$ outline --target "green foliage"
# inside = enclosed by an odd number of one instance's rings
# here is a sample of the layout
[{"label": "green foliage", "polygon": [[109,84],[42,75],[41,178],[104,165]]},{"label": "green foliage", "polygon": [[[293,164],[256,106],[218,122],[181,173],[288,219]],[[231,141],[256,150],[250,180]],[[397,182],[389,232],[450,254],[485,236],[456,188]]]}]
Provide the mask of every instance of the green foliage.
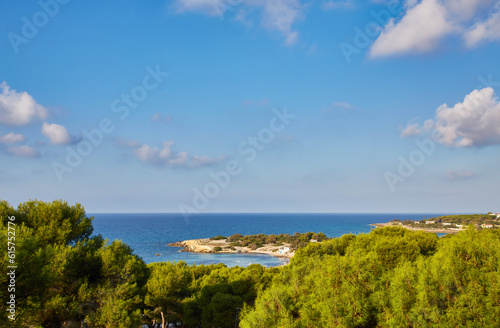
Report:
[{"label": "green foliage", "polygon": [[266,269],[259,265],[251,265],[247,268],[234,267],[229,269],[224,264],[211,265],[187,266],[185,262],[174,263],[153,263],[148,266],[152,272],[147,284],[148,291],[144,301],[148,308],[144,311],[150,320],[156,320],[161,322],[161,313],[163,312],[167,323],[178,322],[184,323],[188,327],[233,327],[237,308],[242,308],[245,304],[253,305],[258,292],[268,286],[278,269]]},{"label": "green foliage", "polygon": [[228,238],[220,235],[219,235],[215,237],[211,237],[210,240],[224,240]]},{"label": "green foliage", "polygon": [[[417,222],[410,220],[405,220],[403,223],[399,220],[393,220],[393,222],[397,222],[402,223],[407,226],[416,227],[443,228],[457,228],[457,225],[467,226],[471,225],[475,226],[479,226],[483,224],[491,224],[496,228],[500,227],[500,222],[496,218],[496,214],[489,213],[487,214],[469,214],[453,215],[441,216],[428,219]],[[435,223],[430,223],[429,221],[433,221]],[[446,223],[448,225],[443,225]]]},{"label": "green foliage", "polygon": [[244,236],[241,234],[233,234],[235,235],[230,236],[227,241],[230,242],[237,242]]},{"label": "green foliage", "polygon": [[254,307],[245,306],[240,327],[267,327],[271,326],[290,327],[500,327],[500,277],[499,273],[500,259],[500,233],[494,230],[482,231],[469,230],[440,239],[434,234],[393,227],[376,229],[368,234],[348,235],[318,244],[310,244],[296,253],[290,264],[277,274],[269,287],[258,294]]},{"label": "green foliage", "polygon": [[290,244],[291,249],[296,250],[305,246],[310,243],[311,239],[320,242],[328,239],[324,233],[318,233],[308,232],[306,233],[296,233],[293,235],[286,234],[274,235],[275,234],[267,235],[263,234],[253,235],[245,235],[237,234],[230,236],[227,240],[233,246],[249,247],[253,250],[262,247],[266,244],[272,244],[276,246],[282,245],[285,243]]},{"label": "green foliage", "polygon": [[[233,327],[237,318],[242,327],[500,327],[500,230],[491,229],[476,231],[473,227],[455,235],[448,235],[440,239],[434,234],[394,227],[376,229],[368,234],[350,234],[330,240],[322,233],[241,236],[236,234],[227,239],[232,243],[259,246],[269,243],[287,243],[298,249],[288,266],[267,269],[259,265],[228,268],[224,264],[188,266],[185,262],[145,264],[127,245],[119,241],[108,242],[97,236],[92,236],[92,218],[87,218],[81,205],[70,206],[61,200],[50,203],[28,201],[15,209],[0,199],[0,243],[7,249],[7,216],[16,216],[16,322],[8,321],[5,302],[0,303],[0,327],[81,327],[85,320],[85,327],[138,327],[141,323],[161,322],[163,316],[166,322],[186,327]],[[0,259],[0,271],[7,272],[8,255],[4,250]],[[0,284],[6,287],[8,276],[1,274]],[[0,296],[4,301],[8,295],[5,288],[0,290]],[[314,238],[322,243],[310,243]]]},{"label": "green foliage", "polygon": [[143,299],[145,292],[144,285],[146,284],[149,274],[146,264],[142,260],[132,253],[132,249],[127,245],[119,241],[115,241],[110,244],[107,244],[100,249],[100,256],[103,263],[100,272],[100,282],[96,289],[93,301],[97,303],[97,309],[85,317],[87,321],[92,327],[110,327],[118,323],[124,327],[129,327],[138,326],[141,320],[140,318]]},{"label": "green foliage", "polygon": [[[42,241],[47,244],[64,244],[69,245],[81,240],[88,239],[93,232],[93,228],[91,222],[93,218],[86,218],[84,207],[79,204],[70,206],[65,202],[59,200],[49,203],[33,200],[20,204],[15,212],[10,211],[11,215],[15,215],[17,225],[23,224],[29,228],[35,230]],[[7,224],[7,217],[4,212],[9,213],[8,204],[3,203],[0,207],[0,215],[4,224]]]},{"label": "green foliage", "polygon": [[[147,282],[148,270],[143,261],[132,254],[132,250],[121,242],[114,242],[110,245],[106,244],[100,236],[91,236],[93,230],[91,222],[81,205],[69,206],[66,202],[58,201],[47,203],[34,200],[20,204],[17,210],[4,201],[0,201],[0,216],[2,223],[0,234],[2,249],[7,249],[7,216],[15,216],[16,232],[16,322],[6,319],[5,303],[0,304],[0,327],[49,327],[80,326],[84,319],[87,327],[108,327],[112,325],[120,327],[132,327],[139,324],[143,285]],[[5,251],[1,258],[0,266],[1,272],[6,272],[8,257]],[[5,278],[3,273],[0,279],[4,287]]]}]

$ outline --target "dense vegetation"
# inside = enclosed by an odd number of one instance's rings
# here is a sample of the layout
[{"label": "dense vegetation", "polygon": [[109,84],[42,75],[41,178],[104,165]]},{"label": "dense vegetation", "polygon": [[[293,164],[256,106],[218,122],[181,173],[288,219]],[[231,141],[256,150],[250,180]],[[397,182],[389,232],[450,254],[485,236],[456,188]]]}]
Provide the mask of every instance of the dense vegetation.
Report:
[{"label": "dense vegetation", "polygon": [[[164,319],[181,327],[234,327],[237,318],[241,327],[500,327],[500,230],[486,229],[482,231],[471,229],[439,239],[435,234],[395,227],[377,229],[367,234],[347,235],[318,243],[311,243],[297,251],[290,264],[285,267],[266,269],[258,265],[229,268],[222,264],[189,266],[183,262],[146,264],[126,245],[119,241],[109,242],[92,235],[91,218],[87,218],[80,204],[72,206],[60,201],[49,203],[33,201],[21,204],[17,210],[0,200],[2,258],[1,262],[0,327],[81,327],[84,320],[86,327],[137,327],[141,324]],[[7,293],[7,222],[9,216],[16,216],[16,322],[7,319],[6,303]]]},{"label": "dense vegetation", "polygon": [[492,223],[497,219],[496,215],[490,214],[470,214],[468,215],[454,215],[442,216],[426,220],[427,221],[434,221],[437,223],[450,223],[464,225],[480,225],[486,223]]},{"label": "dense vegetation", "polygon": [[[1,286],[0,295],[2,302],[0,306],[0,327],[71,327],[71,323],[78,323],[84,320],[89,327],[110,327],[116,324],[122,327],[136,327],[139,323],[149,274],[147,266],[141,259],[134,255],[128,246],[119,241],[108,243],[99,236],[90,237],[93,231],[91,219],[86,217],[83,207],[79,205],[71,206],[61,200],[50,203],[31,201],[21,204],[16,211],[6,202],[0,200],[0,216],[2,223],[2,230],[0,234],[2,253],[0,282]],[[7,229],[8,219],[11,215],[15,217],[16,277],[15,295],[16,305],[16,322],[8,320],[5,301],[9,296],[7,289],[7,268],[8,264],[7,247]]]},{"label": "dense vegetation", "polygon": [[500,327],[500,275],[499,271],[500,251],[500,230],[477,230],[469,229],[456,235],[448,235],[440,239],[434,234],[394,227],[373,230],[370,234],[347,235],[319,244],[311,244],[297,252],[290,264],[282,269],[275,277],[270,287],[258,295],[255,306],[245,306],[241,327],[469,327]]},{"label": "dense vegetation", "polygon": [[[325,234],[321,233],[308,232],[306,233],[295,233],[294,235],[286,234],[275,235],[273,234],[267,235],[263,234],[253,235],[249,235],[235,234],[227,238],[227,242],[230,242],[232,246],[240,246],[244,247],[249,246],[255,249],[263,246],[266,244],[271,244],[275,246],[279,246],[285,243],[290,245],[291,250],[295,250],[305,246],[313,240],[320,242],[328,239]],[[218,236],[214,238],[219,238],[222,236]]]},{"label": "dense vegetation", "polygon": [[416,221],[408,220],[403,221],[395,219],[394,222],[398,222],[411,227],[445,228],[449,228],[466,227],[472,225],[479,228],[485,225],[490,225],[494,228],[500,227],[500,221],[497,217],[497,214],[490,213],[486,214],[471,214],[453,215],[441,216],[428,219],[420,221]]}]

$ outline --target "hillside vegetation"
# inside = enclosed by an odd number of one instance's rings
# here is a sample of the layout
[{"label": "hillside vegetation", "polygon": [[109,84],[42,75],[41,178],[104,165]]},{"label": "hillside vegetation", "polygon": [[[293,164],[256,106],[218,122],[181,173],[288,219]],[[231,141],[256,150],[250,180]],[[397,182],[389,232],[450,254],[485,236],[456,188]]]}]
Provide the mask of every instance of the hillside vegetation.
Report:
[{"label": "hillside vegetation", "polygon": [[406,226],[417,228],[421,227],[438,229],[465,228],[470,225],[471,225],[477,228],[483,228],[487,226],[490,228],[500,228],[500,220],[496,214],[488,213],[490,214],[473,214],[453,215],[441,216],[419,221],[407,220],[403,221],[395,219],[391,222],[396,222],[401,223]]},{"label": "hillside vegetation", "polygon": [[[276,235],[272,234],[268,235],[263,234],[253,235],[247,235],[235,234],[227,238],[227,242],[230,242],[232,246],[240,246],[244,247],[253,245],[256,248],[262,247],[263,245],[270,244],[277,246],[284,244],[289,244],[292,250],[296,250],[307,245],[312,240],[321,242],[328,239],[325,234],[321,233],[308,232],[306,233],[295,233],[294,235],[286,234],[282,234]],[[220,236],[212,238],[215,239],[220,237]]]}]

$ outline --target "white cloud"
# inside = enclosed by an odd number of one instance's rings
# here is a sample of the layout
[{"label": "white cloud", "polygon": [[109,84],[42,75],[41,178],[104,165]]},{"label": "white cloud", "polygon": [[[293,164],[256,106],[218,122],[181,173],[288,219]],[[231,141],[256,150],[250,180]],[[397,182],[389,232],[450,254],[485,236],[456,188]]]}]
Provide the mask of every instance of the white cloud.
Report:
[{"label": "white cloud", "polygon": [[117,144],[121,147],[129,148],[137,159],[145,163],[157,166],[165,166],[185,168],[196,168],[213,165],[224,160],[224,156],[216,158],[211,158],[207,156],[199,156],[195,155],[191,156],[185,151],[175,152],[172,149],[174,142],[170,140],[162,142],[162,148],[153,147],[146,144],[141,144],[134,141],[126,141],[120,140]]},{"label": "white cloud", "polygon": [[134,142],[130,144],[133,153],[137,158],[143,162],[159,165],[163,164],[171,160],[172,151],[171,150],[171,146],[174,144],[173,141],[163,141],[163,148],[159,150],[158,148],[150,146],[146,144],[139,144],[134,145]]},{"label": "white cloud", "polygon": [[397,24],[394,19],[391,19],[375,42],[374,42],[369,53],[375,57],[406,53],[411,52],[423,52],[428,51],[434,48],[442,38],[454,31],[455,27],[447,18],[447,10],[436,0],[423,0],[418,4],[408,9],[405,15]]},{"label": "white cloud", "polygon": [[171,115],[165,114],[165,115],[159,112],[156,112],[151,118],[152,121],[155,122],[166,124],[167,124],[173,121],[173,117]]},{"label": "white cloud", "polygon": [[476,23],[470,30],[466,32],[465,36],[466,44],[467,46],[471,47],[475,46],[481,42],[486,41],[491,41],[500,40],[500,9],[498,9],[485,21]]},{"label": "white cloud", "polygon": [[23,145],[24,146],[12,147],[7,149],[7,152],[12,155],[17,157],[34,158],[39,157],[40,153],[35,149],[29,146]]},{"label": "white cloud", "polygon": [[18,126],[28,124],[35,118],[42,119],[46,118],[49,112],[42,106],[36,103],[32,96],[25,92],[17,92],[16,90],[10,89],[5,81],[0,84],[0,124],[12,126]]},{"label": "white cloud", "polygon": [[[500,103],[496,97],[493,89],[488,87],[480,90],[474,90],[470,94],[466,95],[463,101],[456,104],[452,107],[444,104],[437,108],[435,118],[425,122],[423,129],[430,131],[433,135],[437,142],[450,147],[480,147],[489,145],[500,144]],[[421,129],[418,125],[415,129]]]},{"label": "white cloud", "polygon": [[293,30],[292,26],[301,16],[301,12],[303,8],[299,0],[176,0],[174,5],[178,12],[193,11],[201,12],[211,16],[220,16],[238,6],[242,8],[234,15],[237,21],[245,22],[245,25],[251,25],[252,11],[259,10],[261,14],[261,19],[260,24],[265,28],[271,31],[277,31],[284,35],[286,45],[294,45],[298,40],[298,32]]},{"label": "white cloud", "polygon": [[500,39],[500,20],[498,9],[485,20],[484,13],[492,13],[495,2],[500,3],[496,0],[406,0],[405,5],[406,13],[398,20],[394,18],[389,21],[371,47],[370,52],[371,57],[379,57],[402,54],[428,52],[435,49],[443,39],[453,34],[459,35],[464,38],[466,45],[472,46],[484,40],[491,41]]},{"label": "white cloud", "polygon": [[201,166],[187,165],[188,157],[188,153],[184,151],[182,151],[174,157],[172,159],[168,160],[168,164],[176,166],[188,166],[192,168],[199,167]]},{"label": "white cloud", "polygon": [[441,0],[444,6],[448,8],[451,15],[455,16],[457,20],[464,21],[469,20],[475,16],[478,11],[487,10],[492,10],[495,4],[498,0]]},{"label": "white cloud", "polygon": [[[210,158],[207,156],[199,156],[193,155],[191,163],[191,167],[195,168],[213,165],[223,160],[224,158],[225,157],[214,158]],[[186,155],[187,157],[187,152]]]},{"label": "white cloud", "polygon": [[26,138],[24,135],[20,134],[16,134],[12,132],[5,135],[1,136],[0,137],[0,143],[7,144],[12,144],[17,142],[21,142],[25,140]]},{"label": "white cloud", "polygon": [[462,180],[471,178],[477,175],[475,174],[477,173],[470,171],[460,171],[448,170],[445,175],[447,179],[452,180]]},{"label": "white cloud", "polygon": [[484,88],[481,90],[475,90],[465,97],[464,101],[450,108],[445,103],[437,109],[434,129],[438,132],[439,140],[444,144],[450,146],[481,146],[500,143],[500,104],[496,98],[493,88]]},{"label": "white cloud", "polygon": [[408,124],[401,132],[401,137],[407,137],[419,135],[422,131],[418,123],[408,123]]},{"label": "white cloud", "polygon": [[323,113],[328,114],[326,113],[331,113],[340,110],[349,111],[354,110],[357,108],[350,103],[342,101],[344,102],[334,102],[330,105],[327,107],[323,108]]},{"label": "white cloud", "polygon": [[264,14],[262,20],[263,24],[267,29],[276,30],[285,35],[286,39],[285,43],[288,45],[294,45],[298,40],[298,32],[292,30],[292,25],[300,16],[300,11],[301,7],[298,0],[276,0],[272,1],[266,0],[260,1],[263,8]]},{"label": "white cloud", "polygon": [[156,160],[158,155],[158,150],[157,148],[153,148],[145,144],[143,144],[137,148],[133,149],[133,152],[136,157],[140,160],[144,162],[152,162]]},{"label": "white cloud", "polygon": [[177,10],[181,12],[186,11],[199,11],[212,16],[218,16],[223,14],[228,8],[228,0],[178,0],[175,4]]},{"label": "white cloud", "polygon": [[71,136],[67,129],[64,126],[56,124],[52,124],[44,122],[41,130],[42,134],[48,138],[52,144],[62,145],[66,145],[76,140],[76,137]]}]

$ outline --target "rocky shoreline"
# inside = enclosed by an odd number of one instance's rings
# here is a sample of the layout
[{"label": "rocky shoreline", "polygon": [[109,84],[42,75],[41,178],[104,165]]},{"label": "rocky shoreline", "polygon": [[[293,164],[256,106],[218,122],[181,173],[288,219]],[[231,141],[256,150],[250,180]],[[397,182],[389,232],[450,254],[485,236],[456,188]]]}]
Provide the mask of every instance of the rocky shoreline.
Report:
[{"label": "rocky shoreline", "polygon": [[290,248],[290,245],[284,244],[278,246],[271,244],[266,244],[261,247],[254,249],[249,248],[251,247],[233,246],[226,239],[216,240],[207,239],[198,239],[181,241],[168,244],[168,246],[177,247],[181,247],[181,252],[206,253],[236,254],[264,254],[277,257],[288,258],[292,258],[295,252],[293,250],[285,251],[283,249]]}]

